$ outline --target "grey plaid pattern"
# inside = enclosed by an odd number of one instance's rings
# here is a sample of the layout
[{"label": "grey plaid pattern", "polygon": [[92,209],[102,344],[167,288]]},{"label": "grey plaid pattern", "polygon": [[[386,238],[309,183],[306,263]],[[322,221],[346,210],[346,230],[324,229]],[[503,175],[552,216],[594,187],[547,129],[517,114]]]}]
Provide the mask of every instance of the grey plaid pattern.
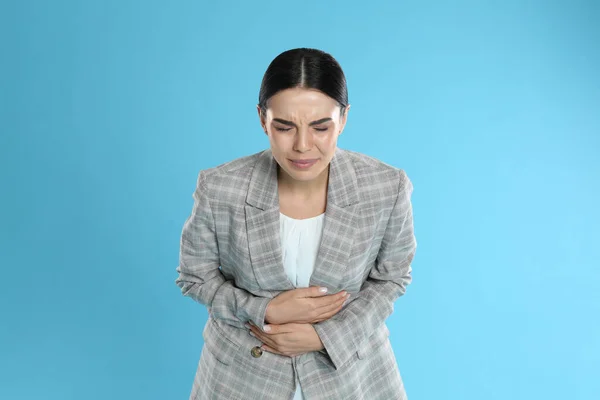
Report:
[{"label": "grey plaid pattern", "polygon": [[279,201],[277,187],[277,164],[269,149],[200,171],[194,196],[194,207],[182,230],[177,284],[185,295],[208,307],[210,315],[203,332],[204,346],[196,373],[190,399],[291,399],[295,389],[294,374],[298,374],[306,399],[356,399],[383,400],[406,399],[406,393],[389,340],[389,331],[384,321],[393,313],[393,304],[411,282],[411,265],[416,249],[411,201],[413,185],[404,171],[360,153],[337,148],[330,167],[323,235],[309,286],[326,286],[331,294],[345,289],[352,294],[343,309],[330,319],[313,324],[326,349],[290,358],[267,352],[257,359],[251,356],[250,349],[262,343],[250,335],[244,325],[248,320],[262,327],[268,301],[283,291],[294,289],[283,268],[279,228]]}]

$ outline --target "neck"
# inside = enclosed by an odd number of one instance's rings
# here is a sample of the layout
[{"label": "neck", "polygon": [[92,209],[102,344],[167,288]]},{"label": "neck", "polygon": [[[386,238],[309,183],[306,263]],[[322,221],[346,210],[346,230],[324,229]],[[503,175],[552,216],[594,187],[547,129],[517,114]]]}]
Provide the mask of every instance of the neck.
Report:
[{"label": "neck", "polygon": [[328,181],[329,171],[329,166],[319,175],[316,178],[309,181],[300,181],[294,179],[278,166],[278,184],[291,194],[295,196],[304,197],[308,197],[320,193],[325,189],[326,191]]}]

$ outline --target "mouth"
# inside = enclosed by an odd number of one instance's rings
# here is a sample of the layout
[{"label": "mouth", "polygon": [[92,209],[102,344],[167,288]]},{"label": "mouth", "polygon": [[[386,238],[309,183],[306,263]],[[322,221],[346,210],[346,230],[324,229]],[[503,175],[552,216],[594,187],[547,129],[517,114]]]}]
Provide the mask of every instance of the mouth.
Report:
[{"label": "mouth", "polygon": [[301,159],[297,160],[289,159],[289,160],[292,164],[294,166],[298,168],[302,168],[303,169],[308,168],[315,164],[319,159]]}]

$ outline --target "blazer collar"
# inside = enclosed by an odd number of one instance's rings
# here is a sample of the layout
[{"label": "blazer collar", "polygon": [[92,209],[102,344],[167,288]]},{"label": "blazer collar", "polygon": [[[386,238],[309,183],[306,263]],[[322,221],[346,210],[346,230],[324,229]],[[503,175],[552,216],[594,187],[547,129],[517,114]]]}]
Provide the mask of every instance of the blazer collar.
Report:
[{"label": "blazer collar", "polygon": [[[280,240],[280,213],[277,176],[277,163],[270,149],[261,152],[252,173],[245,205],[245,216],[250,258],[253,272],[261,288],[273,291],[287,290],[295,287],[286,275],[282,260],[282,252]],[[325,286],[333,290],[340,289],[344,284],[344,279],[353,245],[356,228],[356,216],[359,199],[356,174],[349,153],[336,147],[330,166],[324,225],[314,269],[310,278],[309,286]]]},{"label": "blazer collar", "polygon": [[[267,210],[275,207],[279,208],[279,201],[277,175],[277,168],[278,164],[272,154],[271,149],[265,149],[259,156],[252,173],[246,199],[246,203],[262,210]],[[332,203],[340,207],[345,207],[358,202],[357,178],[353,165],[348,153],[344,150],[336,147],[334,155],[330,163],[330,167],[327,194],[327,204]]]}]

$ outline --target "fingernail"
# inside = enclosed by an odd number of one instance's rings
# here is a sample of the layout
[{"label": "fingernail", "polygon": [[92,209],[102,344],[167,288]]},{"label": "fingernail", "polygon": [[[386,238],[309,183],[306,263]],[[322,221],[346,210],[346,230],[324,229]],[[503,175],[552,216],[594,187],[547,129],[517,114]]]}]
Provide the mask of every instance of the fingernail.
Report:
[{"label": "fingernail", "polygon": [[249,325],[251,324],[246,323],[245,322],[245,327],[248,328],[252,327]]},{"label": "fingernail", "polygon": [[319,289],[321,291],[319,292],[326,293],[328,289],[326,287],[322,287]]},{"label": "fingernail", "polygon": [[255,337],[255,334],[251,331],[249,331],[249,334],[254,337]]},{"label": "fingernail", "polygon": [[271,327],[267,325],[266,324],[263,328],[263,329],[265,332],[269,332],[271,331]]}]

